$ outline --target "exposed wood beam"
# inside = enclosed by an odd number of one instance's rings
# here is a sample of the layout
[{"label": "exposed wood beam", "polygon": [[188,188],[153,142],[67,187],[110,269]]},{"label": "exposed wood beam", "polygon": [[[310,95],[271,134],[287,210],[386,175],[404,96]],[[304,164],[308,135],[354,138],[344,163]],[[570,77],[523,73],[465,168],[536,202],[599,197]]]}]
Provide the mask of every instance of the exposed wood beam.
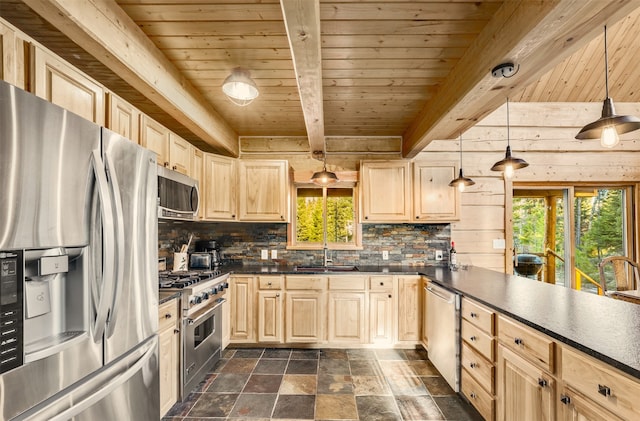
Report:
[{"label": "exposed wood beam", "polygon": [[[413,158],[433,140],[454,138],[505,102],[506,97],[523,89],[542,76],[555,65],[583,46],[601,32],[605,23],[611,24],[627,15],[639,6],[638,0],[603,1],[599,0],[569,0],[535,1],[522,0],[505,2],[477,38],[404,135],[403,156]],[[512,60],[520,66],[517,74],[510,78],[493,78],[489,72],[496,64]]]},{"label": "exposed wood beam", "polygon": [[324,133],[322,67],[321,56],[320,21],[320,11],[319,0],[280,0],[293,60],[301,103],[311,152],[316,151],[325,151]]},{"label": "exposed wood beam", "polygon": [[202,95],[182,76],[178,70],[146,36],[124,11],[113,1],[83,0],[22,0],[31,8],[86,51],[97,59],[174,118],[215,149],[237,157],[239,151],[238,136],[225,120],[209,105]]}]

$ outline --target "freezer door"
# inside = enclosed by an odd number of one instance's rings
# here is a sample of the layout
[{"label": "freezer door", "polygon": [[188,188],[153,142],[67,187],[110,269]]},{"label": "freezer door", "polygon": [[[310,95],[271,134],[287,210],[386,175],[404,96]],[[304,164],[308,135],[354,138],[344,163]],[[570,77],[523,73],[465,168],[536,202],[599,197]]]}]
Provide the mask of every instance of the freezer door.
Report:
[{"label": "freezer door", "polygon": [[0,250],[85,246],[88,242],[88,209],[93,180],[91,165],[91,151],[100,145],[100,127],[63,109],[0,80],[0,192]]},{"label": "freezer door", "polygon": [[157,172],[156,155],[125,138],[107,129],[102,129],[103,158],[117,211],[116,220],[116,228],[122,238],[116,243],[116,267],[114,279],[115,285],[105,332],[105,365],[114,360],[156,333],[158,320],[157,231]]}]

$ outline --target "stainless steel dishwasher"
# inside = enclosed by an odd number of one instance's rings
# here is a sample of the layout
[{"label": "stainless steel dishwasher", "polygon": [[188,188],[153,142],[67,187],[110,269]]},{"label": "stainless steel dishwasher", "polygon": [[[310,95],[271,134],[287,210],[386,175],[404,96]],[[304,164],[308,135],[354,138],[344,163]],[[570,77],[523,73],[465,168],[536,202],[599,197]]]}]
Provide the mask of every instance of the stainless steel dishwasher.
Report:
[{"label": "stainless steel dishwasher", "polygon": [[459,392],[459,360],[460,350],[459,346],[460,312],[460,296],[429,281],[425,287],[427,291],[427,336],[428,342],[427,347],[429,359],[438,370],[454,391]]}]

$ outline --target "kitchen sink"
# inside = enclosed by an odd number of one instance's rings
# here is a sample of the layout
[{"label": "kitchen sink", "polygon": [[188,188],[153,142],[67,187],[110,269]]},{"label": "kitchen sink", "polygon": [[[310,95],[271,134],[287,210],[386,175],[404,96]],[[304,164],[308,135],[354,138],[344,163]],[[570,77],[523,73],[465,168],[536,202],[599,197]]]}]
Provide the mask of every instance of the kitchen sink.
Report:
[{"label": "kitchen sink", "polygon": [[347,272],[358,271],[358,268],[355,266],[335,266],[296,266],[294,271],[301,272]]}]

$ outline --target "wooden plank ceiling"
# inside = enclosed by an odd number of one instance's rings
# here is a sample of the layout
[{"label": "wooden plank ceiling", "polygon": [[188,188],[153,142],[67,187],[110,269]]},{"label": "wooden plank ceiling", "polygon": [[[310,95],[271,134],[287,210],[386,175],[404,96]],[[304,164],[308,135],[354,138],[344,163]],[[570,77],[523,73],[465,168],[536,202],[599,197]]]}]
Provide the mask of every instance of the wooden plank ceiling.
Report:
[{"label": "wooden plank ceiling", "polygon": [[[634,46],[640,45],[638,0],[626,0],[483,1],[281,0],[194,0],[116,0],[118,5],[87,0],[96,10],[112,8],[126,40],[140,31],[176,70],[183,86],[192,87],[214,111],[238,136],[310,136],[310,151],[317,150],[326,136],[376,139],[382,136],[403,137],[402,152],[406,157],[416,156],[431,140],[453,138],[505,102],[506,95],[516,101],[601,101],[604,97],[602,24],[609,22],[610,94],[617,101],[638,101],[639,68],[634,61]],[[73,41],[95,55],[73,26],[81,27],[72,0],[22,0]],[[250,106],[237,107],[221,93],[221,84],[235,66],[248,69],[260,90],[260,95]],[[489,70],[495,65],[512,59],[520,65],[519,73],[511,79],[492,79]],[[319,34],[320,50],[316,57],[306,52],[299,39]],[[117,75],[120,64],[110,63],[117,50],[98,58]],[[121,76],[136,92],[146,92],[144,82]],[[109,39],[100,39],[101,34],[89,33],[88,37],[108,50]],[[23,16],[19,27],[29,34],[29,23]],[[319,16],[316,23],[306,15],[317,9]],[[214,135],[203,140],[219,149]],[[319,83],[308,83],[317,74]],[[181,116],[171,114],[181,124]],[[127,91],[116,92],[127,98]]]}]

